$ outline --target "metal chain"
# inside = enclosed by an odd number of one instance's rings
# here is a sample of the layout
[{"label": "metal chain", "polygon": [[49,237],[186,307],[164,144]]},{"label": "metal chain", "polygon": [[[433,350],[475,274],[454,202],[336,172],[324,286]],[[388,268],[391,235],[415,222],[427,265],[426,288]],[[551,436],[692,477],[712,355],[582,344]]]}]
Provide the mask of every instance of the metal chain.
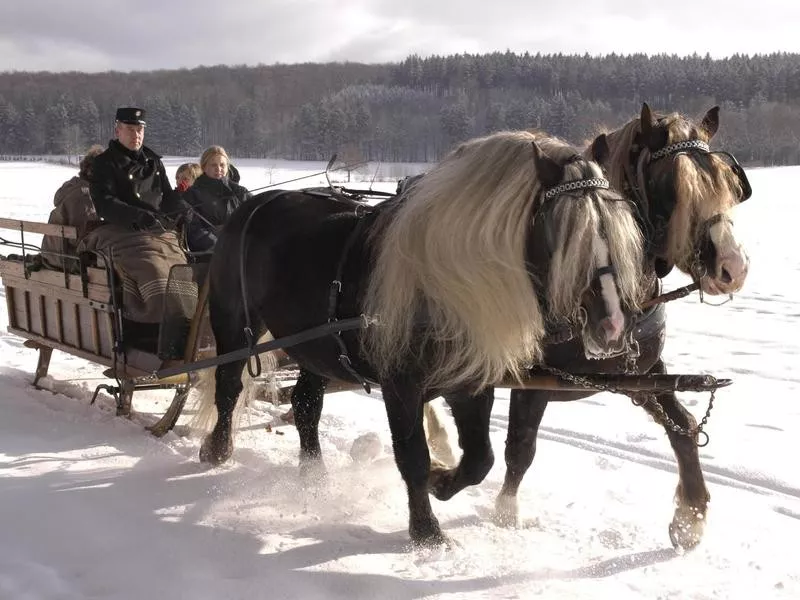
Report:
[{"label": "metal chain", "polygon": [[695,428],[685,428],[679,425],[671,418],[667,415],[665,410],[657,400],[655,395],[647,393],[632,395],[631,399],[634,405],[645,407],[649,405],[653,408],[654,416],[657,422],[673,431],[673,432],[693,439],[698,447],[703,447],[709,444],[709,435],[703,430],[710,417],[714,404],[716,389],[711,389],[707,409],[700,423]]},{"label": "metal chain", "polygon": [[[620,394],[628,396],[634,405],[643,407],[651,405],[655,414],[655,420],[677,434],[692,438],[698,447],[705,447],[709,442],[709,436],[703,429],[707,424],[714,404],[716,389],[711,390],[707,409],[699,424],[693,428],[685,428],[679,425],[670,417],[652,393],[632,393],[612,385],[592,382],[587,378],[564,371],[557,368],[542,364],[537,366],[548,372],[574,384],[590,389]],[[633,337],[632,331],[627,342],[628,349],[624,371],[627,374],[638,374],[637,361],[640,355],[638,342]]]}]

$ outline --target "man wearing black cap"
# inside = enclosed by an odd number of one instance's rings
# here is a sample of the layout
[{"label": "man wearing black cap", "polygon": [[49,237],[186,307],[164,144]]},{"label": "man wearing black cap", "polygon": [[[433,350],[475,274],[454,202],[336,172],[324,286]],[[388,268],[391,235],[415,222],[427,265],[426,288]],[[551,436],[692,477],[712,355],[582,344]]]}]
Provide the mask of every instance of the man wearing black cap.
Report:
[{"label": "man wearing black cap", "polygon": [[91,199],[102,222],[82,239],[79,249],[111,257],[116,271],[122,278],[122,304],[123,326],[127,341],[152,351],[157,340],[171,266],[187,262],[172,224],[188,207],[172,188],[160,156],[143,144],[146,121],[143,108],[125,107],[116,110],[115,137],[104,151],[95,158],[90,188]]},{"label": "man wearing black cap", "polygon": [[96,158],[91,188],[91,196],[99,216],[103,221],[134,230],[167,229],[171,228],[173,220],[186,209],[178,195],[174,193],[160,156],[143,144],[146,122],[143,108],[125,107],[116,110],[115,137],[105,151]]}]

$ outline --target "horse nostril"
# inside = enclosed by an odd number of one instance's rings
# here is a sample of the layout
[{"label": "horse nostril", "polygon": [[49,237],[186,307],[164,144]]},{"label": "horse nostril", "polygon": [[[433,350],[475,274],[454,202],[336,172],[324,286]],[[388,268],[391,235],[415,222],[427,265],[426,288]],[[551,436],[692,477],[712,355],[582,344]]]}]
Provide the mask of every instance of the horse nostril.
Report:
[{"label": "horse nostril", "polygon": [[722,267],[721,272],[721,276],[720,278],[723,283],[730,283],[734,280],[733,279],[728,270]]},{"label": "horse nostril", "polygon": [[618,319],[607,317],[601,320],[600,324],[605,335],[606,341],[610,343],[618,340],[621,334],[624,323],[620,323]]}]

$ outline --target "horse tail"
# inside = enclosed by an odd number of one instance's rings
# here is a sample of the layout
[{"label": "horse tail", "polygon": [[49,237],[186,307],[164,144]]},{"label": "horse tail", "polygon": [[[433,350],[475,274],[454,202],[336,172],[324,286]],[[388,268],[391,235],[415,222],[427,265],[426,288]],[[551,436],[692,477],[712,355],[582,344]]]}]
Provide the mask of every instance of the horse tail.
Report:
[{"label": "horse tail", "polygon": [[436,461],[448,468],[454,467],[457,461],[450,441],[450,437],[448,429],[445,425],[445,421],[446,417],[441,406],[432,402],[424,403],[423,422],[425,430],[432,461]]},{"label": "horse tail", "polygon": [[[238,397],[233,416],[232,427],[233,433],[240,429],[242,418],[247,407],[252,405],[255,400],[264,400],[273,404],[277,404],[279,391],[276,375],[278,362],[273,352],[269,352],[258,357],[262,365],[262,374],[257,380],[251,377],[247,368],[243,369],[241,380],[243,389]],[[212,367],[199,372],[198,381],[192,386],[187,405],[195,414],[187,424],[190,429],[204,435],[210,432],[214,428],[217,418],[217,410],[215,404],[215,374],[216,368]],[[273,336],[268,332],[257,341],[260,343],[271,340]]]}]

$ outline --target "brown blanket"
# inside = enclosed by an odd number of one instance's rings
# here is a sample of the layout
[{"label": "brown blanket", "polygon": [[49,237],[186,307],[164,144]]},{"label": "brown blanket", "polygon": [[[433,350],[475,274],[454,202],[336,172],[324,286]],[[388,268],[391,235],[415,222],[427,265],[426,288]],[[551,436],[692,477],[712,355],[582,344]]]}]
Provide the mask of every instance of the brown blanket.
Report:
[{"label": "brown blanket", "polygon": [[165,296],[170,269],[174,265],[187,263],[186,256],[180,247],[176,233],[171,231],[159,232],[136,232],[111,224],[105,224],[87,234],[80,242],[79,249],[99,252],[112,259],[117,274],[121,276],[123,285],[123,313],[126,318],[140,323],[161,323]]}]

